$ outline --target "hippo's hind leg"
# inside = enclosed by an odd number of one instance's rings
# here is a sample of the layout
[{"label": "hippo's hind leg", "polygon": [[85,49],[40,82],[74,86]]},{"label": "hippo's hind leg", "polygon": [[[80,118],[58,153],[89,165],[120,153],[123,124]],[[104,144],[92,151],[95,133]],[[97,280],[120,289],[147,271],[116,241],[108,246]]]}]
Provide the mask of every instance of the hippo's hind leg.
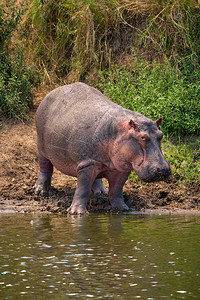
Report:
[{"label": "hippo's hind leg", "polygon": [[108,175],[109,187],[109,192],[108,194],[110,202],[113,208],[116,208],[122,210],[129,210],[129,207],[125,204],[123,196],[123,187],[128,177],[129,173],[126,173],[112,172]]},{"label": "hippo's hind leg", "polygon": [[38,158],[39,158],[40,171],[39,172],[38,179],[35,185],[35,194],[40,194],[43,196],[48,193],[49,190],[51,186],[51,179],[53,171],[53,166],[51,162],[39,152]]},{"label": "hippo's hind leg", "polygon": [[92,191],[94,194],[98,194],[102,193],[107,194],[108,192],[106,188],[103,183],[101,178],[97,179],[96,178],[92,186]]}]

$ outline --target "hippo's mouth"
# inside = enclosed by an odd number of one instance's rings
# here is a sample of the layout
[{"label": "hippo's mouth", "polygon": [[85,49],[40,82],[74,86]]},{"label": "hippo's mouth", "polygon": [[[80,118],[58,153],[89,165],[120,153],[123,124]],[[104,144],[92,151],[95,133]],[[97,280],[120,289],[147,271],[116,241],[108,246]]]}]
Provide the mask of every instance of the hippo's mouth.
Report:
[{"label": "hippo's mouth", "polygon": [[162,169],[162,170],[158,168],[152,170],[145,167],[143,167],[144,161],[144,160],[140,163],[140,167],[136,171],[135,169],[136,173],[142,181],[150,183],[150,182],[163,181],[170,182],[171,178],[171,169],[169,168]]},{"label": "hippo's mouth", "polygon": [[145,182],[149,183],[153,182],[157,182],[161,181],[170,182],[171,178],[171,175],[165,175],[155,174],[154,176],[142,177],[139,176],[141,180],[143,180]]},{"label": "hippo's mouth", "polygon": [[144,159],[142,159],[142,160],[138,165],[138,167],[140,167],[144,161]]},{"label": "hippo's mouth", "polygon": [[132,168],[136,173],[140,172],[140,171],[143,166],[145,160],[144,155],[143,156],[140,160],[138,158],[137,161],[134,161],[130,164],[132,164]]}]

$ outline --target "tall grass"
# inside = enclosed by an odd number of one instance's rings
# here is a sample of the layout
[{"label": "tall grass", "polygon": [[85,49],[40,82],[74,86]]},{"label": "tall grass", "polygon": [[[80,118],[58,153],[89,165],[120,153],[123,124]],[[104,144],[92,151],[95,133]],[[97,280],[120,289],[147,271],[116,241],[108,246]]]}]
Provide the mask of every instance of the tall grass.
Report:
[{"label": "tall grass", "polygon": [[28,57],[38,62],[38,64],[44,68],[46,74],[50,79],[49,74],[53,74],[59,77],[65,76],[69,72],[77,74],[77,79],[80,79],[89,68],[94,65],[103,65],[106,56],[109,61],[110,51],[108,43],[108,37],[111,32],[116,26],[116,19],[117,11],[115,10],[116,4],[114,0],[106,1],[90,1],[92,0],[70,1],[63,0],[55,1],[45,1],[31,0],[31,4],[24,23],[24,29],[23,33],[28,51]]},{"label": "tall grass", "polygon": [[48,80],[53,81],[56,75],[59,78],[70,74],[68,80],[82,80],[90,72],[96,73],[97,70],[110,67],[114,61],[117,62],[122,54],[129,54],[132,45],[137,49],[138,53],[148,60],[158,58],[178,61],[181,66],[183,57],[194,61],[194,65],[198,58],[199,32],[199,0],[146,0],[141,1],[127,0],[101,0],[97,1],[91,0],[60,0],[56,1],[52,0],[29,0],[29,8],[23,23],[23,42],[26,46],[28,61],[34,60],[43,68],[45,76]]}]

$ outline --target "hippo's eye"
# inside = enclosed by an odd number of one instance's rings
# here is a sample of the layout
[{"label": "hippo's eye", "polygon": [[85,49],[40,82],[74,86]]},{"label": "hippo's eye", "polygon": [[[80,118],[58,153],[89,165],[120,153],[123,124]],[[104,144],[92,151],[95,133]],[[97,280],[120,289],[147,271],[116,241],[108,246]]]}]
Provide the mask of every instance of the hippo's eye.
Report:
[{"label": "hippo's eye", "polygon": [[146,135],[143,136],[143,135],[139,138],[143,141],[148,141],[149,139],[150,138]]},{"label": "hippo's eye", "polygon": [[149,140],[149,136],[145,133],[143,133],[140,135],[139,136],[140,141],[144,141],[147,142]]}]

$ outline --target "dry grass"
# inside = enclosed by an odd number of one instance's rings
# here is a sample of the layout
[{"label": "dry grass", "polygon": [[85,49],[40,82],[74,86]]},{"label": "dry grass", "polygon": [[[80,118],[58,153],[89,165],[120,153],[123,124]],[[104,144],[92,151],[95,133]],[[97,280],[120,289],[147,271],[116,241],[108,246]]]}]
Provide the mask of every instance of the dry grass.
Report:
[{"label": "dry grass", "polygon": [[43,69],[44,79],[50,82],[59,80],[61,77],[65,77],[67,82],[71,81],[80,80],[86,77],[88,73],[95,72],[112,66],[113,62],[117,61],[120,55],[126,52],[128,55],[133,45],[143,57],[172,59],[179,57],[180,53],[188,50],[194,42],[195,37],[191,38],[191,25],[196,31],[198,22],[197,18],[200,6],[199,1],[187,0],[175,0],[171,1],[167,0],[148,0],[144,1],[134,0],[102,0],[98,1],[90,0],[63,0],[55,1],[51,0],[47,1],[30,0],[30,4],[23,20],[22,26],[20,31],[22,42],[25,46],[28,62],[34,61]]}]

